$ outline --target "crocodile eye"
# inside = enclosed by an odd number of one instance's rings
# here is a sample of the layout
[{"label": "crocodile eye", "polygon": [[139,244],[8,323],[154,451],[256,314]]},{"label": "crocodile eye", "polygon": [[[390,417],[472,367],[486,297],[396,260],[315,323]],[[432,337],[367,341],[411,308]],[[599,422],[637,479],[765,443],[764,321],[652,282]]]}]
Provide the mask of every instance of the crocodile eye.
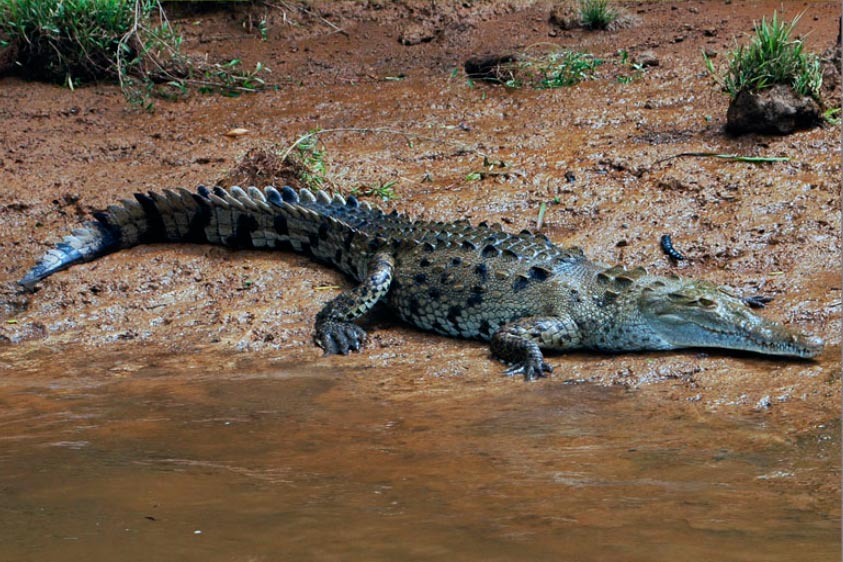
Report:
[{"label": "crocodile eye", "polygon": [[715,308],[717,303],[713,300],[703,297],[702,297],[698,299],[699,304],[706,308]]}]

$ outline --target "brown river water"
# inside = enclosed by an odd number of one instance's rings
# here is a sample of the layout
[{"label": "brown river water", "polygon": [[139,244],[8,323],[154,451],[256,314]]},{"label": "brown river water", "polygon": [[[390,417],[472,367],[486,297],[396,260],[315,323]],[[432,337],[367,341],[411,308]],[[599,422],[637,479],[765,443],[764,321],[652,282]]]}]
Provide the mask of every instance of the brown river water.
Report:
[{"label": "brown river water", "polygon": [[[788,17],[806,11],[798,27],[808,48],[821,53],[835,42],[840,5],[833,2],[703,1],[623,3],[637,20],[631,28],[603,33],[558,29],[548,22],[550,1],[434,2],[311,2],[328,22],[289,7],[226,5],[174,14],[189,52],[268,64],[279,89],[240,98],[195,95],[178,102],[159,101],[153,114],[128,106],[116,87],[107,83],[69,90],[16,77],[0,77],[0,534],[0,562],[151,561],[269,562],[278,560],[824,561],[840,560],[841,372],[840,124],[780,137],[727,137],[723,132],[727,99],[707,75],[700,51],[707,48],[718,65],[758,18],[783,7]],[[502,221],[509,232],[535,227],[540,203],[548,204],[541,231],[561,245],[579,245],[591,259],[712,280],[743,294],[775,297],[762,314],[826,339],[826,351],[811,362],[703,350],[613,355],[578,353],[547,356],[555,372],[534,384],[506,377],[483,343],[442,338],[403,326],[391,315],[378,313],[363,323],[371,338],[365,349],[348,357],[325,357],[310,343],[313,318],[349,281],[299,256],[182,245],[137,247],[52,276],[35,295],[18,295],[14,284],[39,255],[88,214],[136,191],[213,184],[229,175],[252,148],[282,148],[314,128],[376,128],[393,132],[340,132],[320,136],[331,187],[360,193],[392,181],[397,199],[382,204],[430,220]],[[526,50],[537,45],[585,50],[604,60],[592,81],[557,90],[510,89],[467,81],[460,69],[468,56]],[[689,151],[789,157],[787,162],[760,164],[674,156]],[[660,64],[636,74],[620,53],[654,52]],[[688,260],[668,262],[657,242],[667,232]],[[248,29],[265,18],[269,40]],[[507,163],[491,174],[481,155]],[[839,87],[828,81],[828,95],[839,100]],[[226,137],[235,126],[248,134]]]},{"label": "brown river water", "polygon": [[[831,423],[789,438],[788,421],[773,421],[765,413],[713,414],[690,402],[655,406],[643,393],[593,384],[519,381],[466,391],[459,383],[446,390],[390,394],[340,367],[208,354],[132,355],[99,353],[94,356],[41,350],[33,365],[3,377],[0,452],[0,559],[7,560],[676,560],[834,560],[838,556],[840,523],[836,491],[826,483],[836,472],[840,456],[839,425]],[[389,377],[384,368],[372,368],[365,378]],[[401,368],[407,378],[426,369],[421,365]]]}]

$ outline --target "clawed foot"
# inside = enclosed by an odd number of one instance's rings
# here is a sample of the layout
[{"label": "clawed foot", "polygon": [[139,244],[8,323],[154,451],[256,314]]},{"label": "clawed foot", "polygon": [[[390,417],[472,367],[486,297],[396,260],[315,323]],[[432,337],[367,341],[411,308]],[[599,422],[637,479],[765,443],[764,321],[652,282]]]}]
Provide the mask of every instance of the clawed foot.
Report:
[{"label": "clawed foot", "polygon": [[344,355],[348,354],[350,350],[358,351],[366,341],[366,333],[362,328],[355,324],[346,322],[329,322],[317,325],[314,338],[316,343],[324,350],[326,355],[335,354],[340,354]]},{"label": "clawed foot", "polygon": [[521,363],[517,363],[505,371],[506,376],[511,376],[523,373],[525,381],[532,381],[545,376],[545,372],[550,373],[554,369],[540,357],[532,357]]}]

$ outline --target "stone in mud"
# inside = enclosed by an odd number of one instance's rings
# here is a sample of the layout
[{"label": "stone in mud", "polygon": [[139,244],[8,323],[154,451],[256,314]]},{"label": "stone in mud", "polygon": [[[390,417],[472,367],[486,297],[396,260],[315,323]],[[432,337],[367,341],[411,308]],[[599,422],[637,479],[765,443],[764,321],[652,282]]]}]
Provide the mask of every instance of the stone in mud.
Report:
[{"label": "stone in mud", "polygon": [[820,58],[823,76],[823,85],[824,97],[827,99],[840,99],[840,94],[839,89],[841,82],[841,59],[843,59],[843,43],[840,42],[843,37],[843,16],[838,21],[838,33],[836,42],[823,53]]},{"label": "stone in mud", "polygon": [[502,55],[488,55],[473,57],[466,60],[464,64],[464,68],[467,76],[473,79],[494,81],[497,82],[505,82],[511,78],[511,70],[507,67],[518,60],[516,55],[508,54]]},{"label": "stone in mud", "polygon": [[797,95],[789,86],[778,84],[770,88],[755,92],[743,90],[733,99],[728,109],[726,129],[730,134],[737,135],[748,133],[755,133],[785,135],[797,130],[818,126],[822,122],[820,105],[811,97]]},{"label": "stone in mud", "polygon": [[641,52],[637,55],[635,59],[636,63],[643,67],[652,67],[659,66],[660,62],[657,56],[654,51],[649,50]]},{"label": "stone in mud", "polygon": [[425,23],[411,22],[404,27],[400,32],[398,40],[403,45],[409,46],[432,41],[436,35],[436,29],[429,23]]},{"label": "stone in mud", "polygon": [[569,30],[577,28],[581,26],[581,20],[578,9],[570,2],[563,2],[553,7],[550,13],[549,20],[551,24],[563,30]]},{"label": "stone in mud", "polygon": [[0,45],[7,44],[5,47],[0,46],[0,76],[10,72],[15,68],[20,46],[19,41],[8,41],[6,35],[0,32]]}]

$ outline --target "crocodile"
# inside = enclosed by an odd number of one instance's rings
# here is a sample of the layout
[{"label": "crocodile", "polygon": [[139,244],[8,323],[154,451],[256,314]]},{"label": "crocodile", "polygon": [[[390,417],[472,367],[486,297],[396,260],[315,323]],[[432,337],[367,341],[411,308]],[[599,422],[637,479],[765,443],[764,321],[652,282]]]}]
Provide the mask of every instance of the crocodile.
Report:
[{"label": "crocodile", "polygon": [[413,220],[395,211],[388,213],[354,197],[288,188],[199,187],[196,192],[180,189],[136,194],[99,212],[46,253],[18,284],[32,292],[41,280],[72,265],[140,244],[168,242],[208,243],[243,249],[290,249],[336,268],[357,282],[326,304],[315,318],[314,341],[329,355],[361,350],[367,334],[355,321],[381,302],[418,328],[449,336],[490,341],[492,355],[509,365],[508,374],[522,374],[529,381],[552,371],[541,351],[583,349],[618,352],[696,347],[747,351],[762,354],[803,358],[817,357],[824,344],[819,337],[802,334],[751,312],[748,305],[729,289],[701,280],[649,274],[643,267],[608,266],[588,260],[580,248],[555,246],[545,235],[524,230],[517,234],[504,231],[501,225],[460,221],[447,223]]}]

